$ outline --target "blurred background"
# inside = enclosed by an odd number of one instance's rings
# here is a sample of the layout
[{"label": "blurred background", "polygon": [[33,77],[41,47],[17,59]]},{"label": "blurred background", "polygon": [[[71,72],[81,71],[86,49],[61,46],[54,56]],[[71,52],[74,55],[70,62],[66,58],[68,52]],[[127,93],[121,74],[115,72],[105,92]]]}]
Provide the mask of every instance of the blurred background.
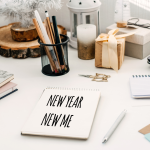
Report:
[{"label": "blurred background", "polygon": [[[106,32],[106,27],[114,23],[114,16],[115,6],[116,0],[100,0],[102,4],[100,9],[101,15],[100,13],[101,18],[100,23],[101,21],[101,32]],[[150,20],[150,0],[130,0],[131,14],[132,17],[136,17]],[[55,15],[57,18],[58,25],[59,24],[63,26],[69,31],[70,27],[70,16],[69,11],[66,5],[67,4],[69,0],[62,0],[62,2],[63,6],[62,6],[61,10],[56,10],[54,9],[48,10],[50,15]],[[13,22],[13,21],[2,16],[0,16],[0,26],[8,25],[8,24]],[[44,12],[40,12],[41,17],[44,19],[45,15]]]}]

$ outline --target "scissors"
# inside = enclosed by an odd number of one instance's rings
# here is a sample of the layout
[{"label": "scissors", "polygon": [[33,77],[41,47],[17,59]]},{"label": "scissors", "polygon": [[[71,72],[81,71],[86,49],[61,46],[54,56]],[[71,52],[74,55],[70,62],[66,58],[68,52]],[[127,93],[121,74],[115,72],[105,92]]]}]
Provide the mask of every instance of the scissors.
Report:
[{"label": "scissors", "polygon": [[[92,81],[101,82],[108,82],[108,80],[106,80],[112,76],[108,75],[96,73],[96,75],[95,76],[89,75],[83,75],[79,74],[79,76],[90,78],[93,78]],[[99,79],[100,79],[100,80],[99,81]]]}]

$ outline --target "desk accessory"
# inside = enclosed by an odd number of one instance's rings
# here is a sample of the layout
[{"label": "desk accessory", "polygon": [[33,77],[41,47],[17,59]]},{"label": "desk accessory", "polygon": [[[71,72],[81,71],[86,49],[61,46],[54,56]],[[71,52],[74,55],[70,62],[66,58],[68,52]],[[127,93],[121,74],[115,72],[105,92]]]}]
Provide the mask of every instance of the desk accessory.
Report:
[{"label": "desk accessory", "polygon": [[107,133],[103,139],[102,143],[106,143],[115,130],[122,120],[126,114],[126,110],[124,110],[119,116],[115,122]]},{"label": "desk accessory", "polygon": [[[50,66],[53,73],[56,69],[56,73],[57,72],[56,65],[55,67],[54,63],[52,59],[52,56],[50,55],[48,47],[45,47],[45,51],[48,57]],[[39,36],[41,40],[45,42],[46,43],[44,38],[42,34],[42,32],[40,28],[36,19],[34,17],[33,21],[35,25]]]},{"label": "desk accessory", "polygon": [[147,63],[150,64],[150,55],[147,59]]},{"label": "desk accessory", "polygon": [[14,74],[8,72],[3,70],[0,70],[0,87],[1,87],[9,82],[14,79]]},{"label": "desk accessory", "polygon": [[[65,65],[66,60],[65,62],[66,58],[65,60],[64,55],[65,57],[64,52],[62,45],[58,45],[57,48],[58,56],[60,61],[60,65],[64,66],[66,69],[66,63]],[[61,43],[60,36],[58,32],[57,24],[56,17],[54,16],[52,16],[53,25],[54,29],[54,32],[56,40],[56,44],[60,44]]]},{"label": "desk accessory", "polygon": [[72,47],[77,49],[77,26],[83,24],[92,24],[96,26],[96,35],[97,37],[100,33],[100,10],[101,2],[98,0],[79,0],[81,1],[74,0],[70,0],[67,5],[67,6],[70,11],[70,28],[71,34],[70,41],[69,43]]},{"label": "desk accessory", "polygon": [[138,131],[143,134],[144,134],[144,136],[150,143],[150,124],[140,130]]},{"label": "desk accessory", "polygon": [[138,131],[141,133],[145,135],[146,134],[150,133],[150,124],[140,130]]},{"label": "desk accessory", "polygon": [[[55,40],[54,27],[53,29],[53,24],[50,20],[50,17],[47,11],[45,11],[46,19],[48,23],[48,25],[50,25],[49,29],[50,28],[49,30],[51,30],[50,33],[51,31],[54,37]],[[63,26],[59,25],[57,25],[58,30],[59,34],[67,35],[67,31]],[[63,36],[60,36],[62,42],[66,41],[65,40],[64,38],[63,40]],[[54,42],[53,44],[55,44]]]},{"label": "desk accessory", "polygon": [[[49,37],[50,39],[52,44],[56,44],[61,43],[61,41],[58,30],[59,27],[58,28],[56,21],[56,17],[55,19],[55,23],[56,27],[55,25],[55,30],[57,30],[56,33],[57,31],[56,35],[57,33],[57,37],[58,39],[59,37],[59,41],[57,38],[57,42],[56,39],[54,28],[53,23],[51,23],[49,15],[47,11],[45,11],[46,16],[46,20],[48,27]],[[66,65],[62,64],[64,63],[63,61],[65,61],[63,59],[64,55],[64,51],[62,46],[56,46],[58,47],[54,46],[53,47],[54,49],[58,60],[60,65],[60,57],[61,59],[61,65],[62,63],[61,69],[64,69],[64,66],[66,70]],[[62,56],[62,52],[63,50],[63,54]],[[65,62],[66,63],[67,65],[67,62]],[[58,52],[59,50],[59,54]],[[66,58],[65,60],[66,61]]]},{"label": "desk accessory", "polygon": [[137,23],[141,21],[140,20],[139,18],[132,18],[128,20],[127,23],[128,26],[135,26],[139,27],[146,28],[150,29],[150,23],[148,21],[146,24],[146,22],[143,24],[141,24]]},{"label": "desk accessory", "polygon": [[[40,45],[41,49],[41,53],[42,69],[42,73],[49,76],[58,76],[63,75],[69,72],[68,55],[68,44],[69,39],[67,36],[63,35],[61,35],[66,41],[62,43],[58,32],[57,26],[56,19],[54,19],[54,27],[55,25],[54,32],[53,31],[53,27],[51,24],[49,16],[47,12],[45,12],[46,14],[46,20],[44,20],[44,24],[43,24],[39,15],[37,11],[35,11],[36,20],[34,17],[33,21],[35,25],[40,38],[38,41]],[[57,38],[57,40],[55,43],[55,38]],[[58,42],[58,44],[54,44],[57,42]],[[61,59],[61,63],[60,65],[60,61]],[[40,40],[41,38],[42,42]],[[63,66],[62,64],[63,62]]]},{"label": "desk accessory", "polygon": [[100,97],[100,93],[99,89],[91,89],[69,88],[64,88],[58,87],[56,88],[50,87],[45,89],[41,97],[32,113],[25,124],[22,130],[21,131],[22,134],[33,135],[47,136],[58,137],[71,138],[84,139],[88,139],[91,129],[94,118],[99,101]]},{"label": "desk accessory", "polygon": [[149,134],[144,135],[146,139],[150,142],[150,133],[147,133]]},{"label": "desk accessory", "polygon": [[[42,69],[42,73],[49,76],[57,76],[64,75],[69,72],[70,68],[69,70],[68,54],[68,44],[69,38],[67,36],[63,35],[60,35],[64,37],[65,40],[66,41],[59,44],[45,44],[40,42],[40,38],[38,41],[40,43],[41,53],[41,57]],[[55,46],[55,47],[59,46],[63,46],[64,52],[65,58],[66,56],[66,63],[67,61],[66,66],[66,67],[64,71],[59,73],[55,72],[54,73],[50,67],[50,64],[48,60],[48,58],[45,52],[45,47],[48,46],[51,48]]]},{"label": "desk accessory", "polygon": [[117,27],[120,28],[126,28],[127,26],[127,22],[123,22],[119,21],[121,22],[117,22]]},{"label": "desk accessory", "polygon": [[[110,75],[100,74],[96,73],[96,76],[88,75],[80,75],[79,73],[79,76],[90,78],[93,78],[92,81],[101,82],[108,82],[108,80],[106,79],[110,78]],[[100,79],[102,80],[97,80]]]},{"label": "desk accessory", "polygon": [[[47,42],[47,44],[51,44],[50,40],[47,34],[46,29],[45,29],[41,19],[39,15],[38,11],[35,11],[35,15],[38,23],[39,25],[38,31],[39,30],[40,31],[41,30],[42,35],[40,37],[45,41],[42,41],[46,44]],[[49,58],[50,62],[52,63],[52,61],[53,61],[55,65],[58,72],[62,72],[61,71],[60,65],[57,58],[56,57],[53,47],[52,46],[50,50],[50,47],[46,47],[46,52]],[[50,58],[52,58],[52,60],[51,62]],[[35,26],[38,27],[38,25]],[[51,64],[49,64],[51,65],[53,64]]]},{"label": "desk accessory", "polygon": [[20,59],[29,57],[34,58],[39,57],[40,55],[40,49],[39,45],[40,46],[38,42],[37,41],[37,40],[26,42],[18,42],[13,40],[12,37],[11,32],[11,28],[13,24],[9,24],[9,25],[1,27],[0,28],[0,55],[4,57],[7,57],[20,58]]},{"label": "desk accessory", "polygon": [[22,42],[33,41],[37,39],[38,39],[38,34],[34,25],[30,25],[29,27],[23,27],[22,28],[21,23],[15,23],[11,26],[11,30],[12,38],[14,41]]},{"label": "desk accessory", "polygon": [[10,82],[4,85],[5,86],[0,87],[0,100],[13,93],[17,91],[18,90],[16,86],[17,86],[17,84]]},{"label": "desk accessory", "polygon": [[133,98],[150,98],[150,75],[132,75],[134,76],[130,77],[130,82],[131,94]]},{"label": "desk accessory", "polygon": [[95,66],[98,67],[111,68],[115,70],[116,72],[120,69],[122,64],[123,64],[124,59],[125,47],[125,37],[127,37],[132,35],[136,32],[130,32],[127,34],[116,35],[116,33],[120,30],[118,29],[113,29],[108,32],[108,34],[103,34],[99,35],[97,39],[94,41],[96,41],[95,48]]},{"label": "desk accessory", "polygon": [[[135,57],[133,58],[143,59],[148,56],[150,55],[149,46],[150,48],[150,29],[148,29],[148,28],[150,24],[150,20],[142,19],[141,18],[135,19],[132,20],[132,17],[130,21],[129,19],[128,22],[127,28],[119,28],[119,32],[116,34],[127,34],[131,32],[135,32],[135,34],[131,36],[127,37],[126,37],[125,54],[126,56]],[[116,24],[112,24],[106,28],[106,33],[113,29],[116,29]],[[142,24],[143,26],[143,27],[141,26]],[[138,24],[136,25],[133,24]],[[139,25],[140,26],[136,26],[138,25]]]},{"label": "desk accessory", "polygon": [[95,47],[96,31],[96,26],[92,24],[83,24],[78,26],[77,27],[77,37],[78,53],[78,57],[81,59],[85,60],[94,59],[95,57]]}]

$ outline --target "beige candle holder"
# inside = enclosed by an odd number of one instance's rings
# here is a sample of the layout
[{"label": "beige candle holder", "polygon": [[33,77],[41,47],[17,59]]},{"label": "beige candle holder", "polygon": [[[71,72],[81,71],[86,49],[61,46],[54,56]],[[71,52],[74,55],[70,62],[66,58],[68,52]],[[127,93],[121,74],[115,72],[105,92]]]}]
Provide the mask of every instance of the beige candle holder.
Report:
[{"label": "beige candle holder", "polygon": [[80,59],[87,60],[94,59],[95,57],[95,43],[93,43],[85,44],[79,41],[77,42],[78,44],[78,56]]}]

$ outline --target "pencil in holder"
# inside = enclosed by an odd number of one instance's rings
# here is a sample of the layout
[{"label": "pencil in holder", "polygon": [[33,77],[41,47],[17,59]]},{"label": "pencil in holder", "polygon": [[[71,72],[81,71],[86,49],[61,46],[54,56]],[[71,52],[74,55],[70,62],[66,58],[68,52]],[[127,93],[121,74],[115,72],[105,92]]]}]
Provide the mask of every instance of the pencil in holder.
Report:
[{"label": "pencil in holder", "polygon": [[[69,70],[68,55],[68,45],[69,37],[65,35],[60,34],[64,39],[62,43],[56,44],[45,44],[40,41],[40,37],[38,40],[39,44],[40,44],[41,57],[42,73],[45,75],[50,76],[59,76],[64,75],[68,73],[70,69]],[[45,50],[46,48],[47,46],[49,50],[49,55],[50,53],[51,55],[50,50],[52,50],[56,53],[54,53],[59,66],[60,66],[60,71],[56,70],[57,68],[58,67],[54,68],[52,65],[52,63],[50,63],[50,59],[49,59],[47,54]],[[55,63],[52,57],[53,64],[55,64]],[[60,53],[60,49],[61,51],[61,56]]]}]

